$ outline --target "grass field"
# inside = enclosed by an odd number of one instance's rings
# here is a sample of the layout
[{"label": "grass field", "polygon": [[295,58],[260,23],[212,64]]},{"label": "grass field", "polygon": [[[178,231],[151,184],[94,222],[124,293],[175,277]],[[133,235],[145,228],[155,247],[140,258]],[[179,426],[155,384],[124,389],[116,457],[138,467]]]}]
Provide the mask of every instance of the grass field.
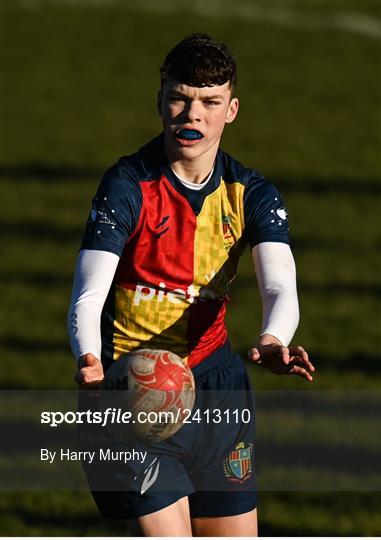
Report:
[{"label": "grass field", "polygon": [[[73,388],[73,362],[66,338],[66,316],[74,264],[91,201],[103,171],[120,156],[132,152],[161,129],[154,106],[159,66],[167,49],[188,32],[205,31],[229,44],[238,58],[241,108],[238,120],[224,134],[223,147],[241,161],[261,171],[277,185],[286,199],[298,272],[302,321],[295,340],[306,346],[317,367],[313,390],[332,391],[379,390],[381,386],[380,332],[380,168],[381,56],[380,49],[381,3],[361,1],[207,2],[67,2],[0,1],[1,38],[0,61],[2,68],[0,154],[2,261],[0,270],[3,286],[0,317],[1,347],[1,388]],[[305,493],[263,492],[261,498],[262,535],[381,535],[379,492],[328,492],[313,484]],[[7,535],[125,535],[125,524],[101,521],[88,493],[50,493],[4,493],[0,495],[0,533]],[[246,253],[232,291],[228,320],[233,346],[243,354],[254,341],[260,325],[260,307],[251,260]],[[256,390],[307,389],[303,380],[279,377],[249,366]],[[301,427],[291,422],[292,437],[299,441]],[[366,426],[361,443],[365,448],[372,426]],[[291,420],[280,410],[277,419],[286,423]],[[336,428],[327,421],[332,437]],[[370,434],[369,449],[375,443]]]}]

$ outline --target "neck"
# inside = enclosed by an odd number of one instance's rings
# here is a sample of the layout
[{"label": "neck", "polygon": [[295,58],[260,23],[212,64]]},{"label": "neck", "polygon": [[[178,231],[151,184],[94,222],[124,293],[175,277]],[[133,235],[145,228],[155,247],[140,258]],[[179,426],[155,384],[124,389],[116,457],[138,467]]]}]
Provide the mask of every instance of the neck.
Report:
[{"label": "neck", "polygon": [[187,159],[182,156],[174,155],[169,148],[165,145],[166,152],[170,166],[175,174],[187,181],[198,184],[203,182],[212,170],[216,159],[217,149],[211,149],[212,151],[208,152],[197,158],[191,159]]}]

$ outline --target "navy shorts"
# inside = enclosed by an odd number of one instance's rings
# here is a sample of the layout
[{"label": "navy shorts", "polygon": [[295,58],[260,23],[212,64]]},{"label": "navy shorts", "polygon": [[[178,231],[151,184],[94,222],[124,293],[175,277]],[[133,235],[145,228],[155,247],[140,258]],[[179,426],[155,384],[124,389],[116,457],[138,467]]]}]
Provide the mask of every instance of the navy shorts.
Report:
[{"label": "navy shorts", "polygon": [[[163,509],[184,496],[189,496],[191,517],[216,517],[242,514],[257,507],[254,461],[254,438],[255,426],[253,394],[243,362],[239,355],[231,351],[229,343],[225,344],[192,370],[196,385],[196,398],[191,417],[174,436],[158,443],[131,442],[130,446],[97,434],[97,445],[109,450],[112,456],[124,455],[125,450],[146,455],[143,462],[131,458],[128,462],[121,460],[102,462],[95,460],[91,465],[86,460],[82,463],[95,501],[103,517],[120,519],[135,518]],[[94,446],[94,426],[84,425],[80,432],[81,448]],[[88,396],[88,392],[80,392],[79,410],[96,409],[96,398]]]}]

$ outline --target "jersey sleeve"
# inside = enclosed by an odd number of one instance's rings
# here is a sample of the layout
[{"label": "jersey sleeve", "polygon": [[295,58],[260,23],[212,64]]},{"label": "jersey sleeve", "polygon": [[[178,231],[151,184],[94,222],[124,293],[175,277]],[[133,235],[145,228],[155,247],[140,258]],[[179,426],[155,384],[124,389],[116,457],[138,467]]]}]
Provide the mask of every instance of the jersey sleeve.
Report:
[{"label": "jersey sleeve", "polygon": [[251,247],[263,242],[278,242],[290,244],[287,212],[281,195],[274,185],[261,176],[253,175],[249,180],[245,188],[244,199],[245,235]]},{"label": "jersey sleeve", "polygon": [[81,246],[81,250],[101,250],[121,256],[125,244],[137,226],[142,204],[142,195],[139,183],[128,171],[128,167],[120,162],[106,172],[92,202],[92,206],[87,223],[83,240]]}]

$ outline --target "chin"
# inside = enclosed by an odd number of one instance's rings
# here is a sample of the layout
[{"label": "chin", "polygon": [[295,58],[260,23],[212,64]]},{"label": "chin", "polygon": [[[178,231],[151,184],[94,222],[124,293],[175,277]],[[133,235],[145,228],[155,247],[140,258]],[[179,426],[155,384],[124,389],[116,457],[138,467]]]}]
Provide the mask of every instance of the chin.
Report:
[{"label": "chin", "polygon": [[191,159],[197,158],[204,154],[205,152],[203,150],[191,147],[181,147],[177,149],[177,151],[178,155],[186,159]]}]

